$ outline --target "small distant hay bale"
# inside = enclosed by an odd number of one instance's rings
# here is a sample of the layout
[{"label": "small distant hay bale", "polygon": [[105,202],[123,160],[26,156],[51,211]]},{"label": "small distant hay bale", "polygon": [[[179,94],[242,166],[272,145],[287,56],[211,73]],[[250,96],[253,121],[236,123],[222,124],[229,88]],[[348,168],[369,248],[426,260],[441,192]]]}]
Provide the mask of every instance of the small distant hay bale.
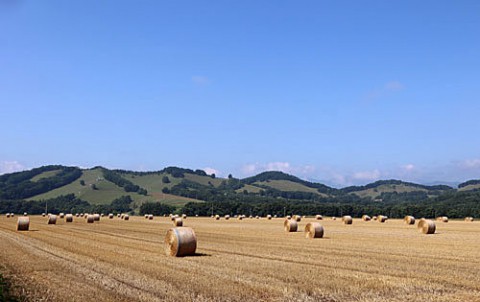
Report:
[{"label": "small distant hay bale", "polygon": [[180,216],[177,215],[174,215],[170,214],[170,218],[172,222],[173,221]]},{"label": "small distant hay bale", "polygon": [[230,215],[226,215],[224,216],[225,220],[229,220],[230,219]]},{"label": "small distant hay bale", "polygon": [[78,217],[81,215],[78,213],[76,213],[75,216]]},{"label": "small distant hay bale", "polygon": [[178,217],[173,221],[173,225],[177,227],[182,227],[183,225],[183,219],[179,217]]},{"label": "small distant hay bale", "polygon": [[93,215],[94,217],[95,222],[96,221],[100,221],[100,214],[95,214]]},{"label": "small distant hay bale", "polygon": [[148,216],[150,215],[146,214],[144,216],[145,219],[148,219]]},{"label": "small distant hay bale", "polygon": [[216,220],[220,220],[220,216],[219,215],[215,215],[214,218]]},{"label": "small distant hay bale", "polygon": [[382,223],[387,222],[385,221],[389,218],[386,216],[382,215],[378,215],[377,218],[378,222]]},{"label": "small distant hay bale", "polygon": [[404,222],[408,225],[414,225],[415,223],[415,218],[412,216],[410,216],[408,215],[404,217]]},{"label": "small distant hay bale", "polygon": [[284,222],[284,228],[286,232],[296,232],[298,228],[298,224],[296,220],[292,219],[286,219]]},{"label": "small distant hay bale", "polygon": [[53,214],[48,217],[48,222],[46,222],[50,225],[51,224],[56,224],[57,220],[57,215],[53,215]]},{"label": "small distant hay bale", "polygon": [[292,216],[288,215],[287,214],[286,219],[291,219],[291,217]]},{"label": "small distant hay bale", "polygon": [[418,230],[424,234],[434,234],[436,229],[436,226],[434,221],[425,219],[421,219],[418,224]]},{"label": "small distant hay bale", "polygon": [[448,222],[448,217],[446,216],[440,216],[442,217],[437,217],[437,221],[440,221],[446,223]]},{"label": "small distant hay bale", "polygon": [[295,220],[298,222],[301,222],[302,217],[299,215],[294,215],[293,218]]},{"label": "small distant hay bale", "polygon": [[121,214],[120,217],[122,219],[124,219],[125,215],[126,214]]},{"label": "small distant hay bale", "polygon": [[124,220],[127,221],[129,220],[129,215],[127,214],[124,215]]},{"label": "small distant hay bale", "polygon": [[363,215],[362,218],[363,221],[370,221],[371,219],[372,218],[368,215]]},{"label": "small distant hay bale", "polygon": [[46,217],[46,213],[42,213],[42,217]]},{"label": "small distant hay bale", "polygon": [[6,213],[6,218],[10,218],[10,213]]},{"label": "small distant hay bale", "polygon": [[196,213],[195,217],[199,217],[198,213],[197,215]]},{"label": "small distant hay bale", "polygon": [[15,217],[15,214],[14,213],[10,213],[10,215],[11,217]]},{"label": "small distant hay bale", "polygon": [[249,219],[253,219],[253,216],[251,215],[249,215]]},{"label": "small distant hay bale", "polygon": [[17,224],[17,231],[28,231],[29,229],[30,221],[29,217],[18,217]]},{"label": "small distant hay bale", "polygon": [[29,213],[25,212],[24,211],[23,216],[28,216],[28,214]]},{"label": "small distant hay bale", "polygon": [[334,215],[332,218],[332,220],[336,220],[337,219]]},{"label": "small distant hay bale", "polygon": [[73,222],[73,214],[66,214],[65,217],[65,221],[69,223]]},{"label": "small distant hay bale", "polygon": [[94,221],[94,216],[92,215],[87,215],[86,218],[87,223],[94,223],[95,219]]},{"label": "small distant hay bale", "polygon": [[273,218],[277,218],[277,215],[274,215]]},{"label": "small distant hay bale", "polygon": [[343,223],[348,225],[353,223],[353,220],[351,216],[347,215],[346,215],[342,217],[342,221]]},{"label": "small distant hay bale", "polygon": [[167,256],[172,256],[179,257],[193,255],[195,254],[197,243],[197,239],[195,233],[193,229],[188,227],[175,227],[177,228],[172,228],[167,231],[165,239],[165,251]]},{"label": "small distant hay bale", "polygon": [[108,217],[109,219],[113,219],[114,218],[114,214],[113,213],[109,213]]},{"label": "small distant hay bale", "polygon": [[272,219],[272,215],[268,215],[266,216],[268,220],[271,220]]},{"label": "small distant hay bale", "polygon": [[465,220],[467,222],[473,222],[474,220],[474,218],[472,217],[466,217]]},{"label": "small distant hay bale", "polygon": [[66,216],[65,215],[64,213],[60,213],[59,216],[60,219],[62,219]]},{"label": "small distant hay bale", "polygon": [[255,219],[260,219],[260,216],[256,215],[258,216],[255,216]]},{"label": "small distant hay bale", "polygon": [[323,220],[323,216],[321,215],[316,215],[315,218],[317,220]]},{"label": "small distant hay bale", "polygon": [[80,217],[84,217],[84,213],[80,213]]},{"label": "small distant hay bale", "polygon": [[187,219],[187,215],[186,214],[182,214],[182,219]]},{"label": "small distant hay bale", "polygon": [[121,214],[119,212],[117,215],[118,218],[121,218]]},{"label": "small distant hay bale", "polygon": [[153,214],[150,214],[147,216],[148,220],[153,220],[154,216]]},{"label": "small distant hay bale", "polygon": [[238,218],[238,220],[243,220],[243,215],[239,215]]},{"label": "small distant hay bale", "polygon": [[103,213],[101,213],[100,216],[103,217],[106,215]]},{"label": "small distant hay bale", "polygon": [[324,229],[322,225],[320,223],[316,222],[311,222],[307,224],[305,228],[305,232],[306,238],[322,238],[324,234]]}]

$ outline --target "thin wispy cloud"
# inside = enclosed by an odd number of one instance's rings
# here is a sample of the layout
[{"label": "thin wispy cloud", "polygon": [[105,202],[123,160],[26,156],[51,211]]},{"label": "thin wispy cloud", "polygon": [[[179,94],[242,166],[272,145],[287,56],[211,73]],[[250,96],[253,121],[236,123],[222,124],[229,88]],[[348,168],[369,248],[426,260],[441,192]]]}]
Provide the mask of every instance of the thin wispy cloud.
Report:
[{"label": "thin wispy cloud", "polygon": [[209,84],[211,82],[209,78],[205,76],[192,76],[191,81],[192,79],[193,84],[195,84],[197,86],[205,86]]},{"label": "thin wispy cloud", "polygon": [[404,84],[399,81],[395,80],[385,83],[382,87],[371,90],[366,96],[365,99],[370,102],[384,97],[388,97],[388,96],[401,91],[405,89],[406,88]]}]

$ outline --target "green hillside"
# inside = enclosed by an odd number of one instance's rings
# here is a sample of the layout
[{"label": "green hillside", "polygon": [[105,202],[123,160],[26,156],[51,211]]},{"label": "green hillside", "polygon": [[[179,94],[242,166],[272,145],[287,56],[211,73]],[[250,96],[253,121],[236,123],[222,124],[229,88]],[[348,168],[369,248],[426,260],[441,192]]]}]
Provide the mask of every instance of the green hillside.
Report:
[{"label": "green hillside", "polygon": [[321,196],[328,196],[327,194],[321,193],[317,189],[310,187],[308,187],[301,183],[295,182],[288,180],[270,180],[266,181],[261,181],[253,183],[252,185],[255,186],[262,188],[263,187],[269,187],[278,190],[282,191],[299,192],[304,192],[313,193],[317,194]]}]

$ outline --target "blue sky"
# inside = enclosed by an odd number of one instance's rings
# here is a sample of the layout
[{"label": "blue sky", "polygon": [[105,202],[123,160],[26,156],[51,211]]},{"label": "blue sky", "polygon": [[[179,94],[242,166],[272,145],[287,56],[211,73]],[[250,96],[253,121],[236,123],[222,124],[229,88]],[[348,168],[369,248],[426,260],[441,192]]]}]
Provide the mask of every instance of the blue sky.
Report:
[{"label": "blue sky", "polygon": [[247,176],[266,170],[278,170],[337,186],[368,183],[375,180],[394,178],[425,183],[437,181],[462,181],[480,177],[480,16],[480,1],[129,1],[33,1],[7,0],[0,3],[0,174],[47,164],[62,164],[89,167],[97,165],[134,170],[156,170],[170,165],[214,171],[219,175]]}]

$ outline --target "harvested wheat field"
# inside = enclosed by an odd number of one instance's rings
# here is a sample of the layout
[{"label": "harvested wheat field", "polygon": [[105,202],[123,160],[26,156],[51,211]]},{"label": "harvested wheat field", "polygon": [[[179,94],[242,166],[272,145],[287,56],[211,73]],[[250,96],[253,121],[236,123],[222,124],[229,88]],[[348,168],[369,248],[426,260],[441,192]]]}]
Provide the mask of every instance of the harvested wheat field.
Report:
[{"label": "harvested wheat field", "polygon": [[16,232],[16,219],[0,216],[0,271],[26,290],[25,294],[33,300],[50,301],[480,301],[480,223],[451,220],[445,224],[437,224],[436,234],[428,235],[420,233],[415,225],[406,225],[402,219],[391,219],[381,224],[356,219],[352,225],[345,225],[339,220],[324,220],[320,223],[325,229],[324,238],[306,239],[303,231],[307,223],[316,221],[314,217],[308,217],[299,222],[298,232],[286,233],[283,227],[284,219],[215,220],[211,218],[188,218],[184,225],[194,229],[198,242],[195,256],[180,258],[167,256],[164,247],[165,234],[173,226],[169,217],[152,220],[134,216],[127,222],[116,217],[89,224],[82,218],[67,224],[64,220],[59,220],[56,225],[48,225],[46,219],[39,216],[30,216],[30,231]]}]

